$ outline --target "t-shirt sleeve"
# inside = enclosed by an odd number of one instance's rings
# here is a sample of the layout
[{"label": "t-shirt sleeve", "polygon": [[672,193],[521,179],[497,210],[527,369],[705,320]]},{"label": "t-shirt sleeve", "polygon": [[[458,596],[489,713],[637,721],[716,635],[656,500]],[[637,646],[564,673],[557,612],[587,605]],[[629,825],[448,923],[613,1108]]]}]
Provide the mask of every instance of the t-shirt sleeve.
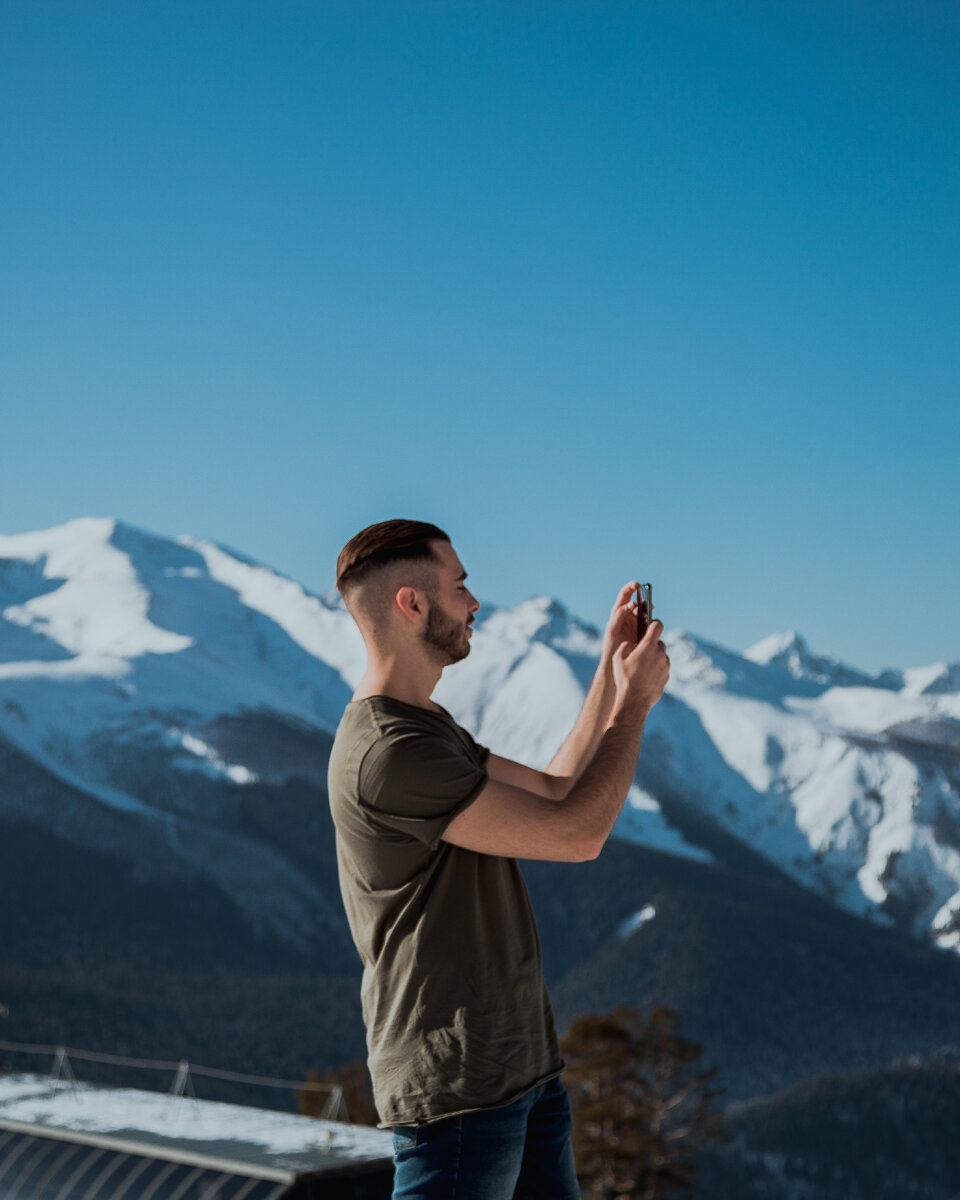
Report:
[{"label": "t-shirt sleeve", "polygon": [[426,731],[411,731],[383,739],[372,747],[363,760],[359,780],[359,800],[369,819],[379,827],[415,839],[432,848],[436,847],[450,821],[476,798],[487,780],[487,773],[483,765],[488,753],[470,740],[477,753],[476,758],[454,741]]}]

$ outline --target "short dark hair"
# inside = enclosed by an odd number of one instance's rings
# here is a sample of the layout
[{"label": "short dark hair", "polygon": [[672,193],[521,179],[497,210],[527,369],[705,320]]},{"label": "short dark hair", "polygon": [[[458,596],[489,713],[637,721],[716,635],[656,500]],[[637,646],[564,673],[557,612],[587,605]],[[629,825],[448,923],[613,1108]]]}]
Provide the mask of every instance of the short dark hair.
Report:
[{"label": "short dark hair", "polygon": [[368,526],[352,538],[343,548],[338,556],[336,586],[341,593],[359,583],[379,568],[397,561],[437,560],[430,543],[436,540],[450,542],[449,536],[435,525],[425,522],[406,519],[392,519]]}]

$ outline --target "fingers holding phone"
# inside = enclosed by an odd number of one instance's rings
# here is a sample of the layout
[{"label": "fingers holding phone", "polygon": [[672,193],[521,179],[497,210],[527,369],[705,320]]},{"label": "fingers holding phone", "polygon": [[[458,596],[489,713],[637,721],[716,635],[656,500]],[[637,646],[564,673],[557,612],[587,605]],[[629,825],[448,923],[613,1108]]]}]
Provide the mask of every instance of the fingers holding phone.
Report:
[{"label": "fingers holding phone", "polygon": [[642,641],[652,618],[653,611],[652,592],[652,585],[648,583],[637,583],[636,588],[636,596],[635,600],[637,623],[637,642]]},{"label": "fingers holding phone", "polygon": [[634,603],[638,641],[632,649],[625,644],[621,647],[618,661],[613,664],[618,693],[618,706],[642,718],[656,704],[663,692],[669,677],[670,661],[661,637],[664,629],[662,622],[652,618],[652,587],[648,584],[638,584]]}]

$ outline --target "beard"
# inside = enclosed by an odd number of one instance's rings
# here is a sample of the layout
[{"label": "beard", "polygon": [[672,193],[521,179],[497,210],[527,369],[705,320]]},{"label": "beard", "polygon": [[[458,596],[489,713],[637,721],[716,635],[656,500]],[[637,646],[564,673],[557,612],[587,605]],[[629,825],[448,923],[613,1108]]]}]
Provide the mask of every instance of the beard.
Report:
[{"label": "beard", "polygon": [[426,622],[422,636],[424,642],[444,666],[451,665],[465,658],[470,653],[470,642],[466,625],[447,615],[435,600],[431,599]]}]

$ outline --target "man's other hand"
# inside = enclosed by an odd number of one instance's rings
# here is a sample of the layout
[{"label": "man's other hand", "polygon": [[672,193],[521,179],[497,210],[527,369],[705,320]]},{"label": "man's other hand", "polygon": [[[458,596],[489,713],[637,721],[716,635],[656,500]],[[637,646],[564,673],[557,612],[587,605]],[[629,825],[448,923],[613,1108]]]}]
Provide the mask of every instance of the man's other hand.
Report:
[{"label": "man's other hand", "polygon": [[[670,661],[661,638],[664,630],[662,621],[652,620],[641,642],[636,643],[635,638],[622,640],[615,649],[612,666],[617,692],[614,715],[621,713],[631,719],[643,720],[660,698],[669,679]],[[635,621],[635,605],[632,617]]]}]

